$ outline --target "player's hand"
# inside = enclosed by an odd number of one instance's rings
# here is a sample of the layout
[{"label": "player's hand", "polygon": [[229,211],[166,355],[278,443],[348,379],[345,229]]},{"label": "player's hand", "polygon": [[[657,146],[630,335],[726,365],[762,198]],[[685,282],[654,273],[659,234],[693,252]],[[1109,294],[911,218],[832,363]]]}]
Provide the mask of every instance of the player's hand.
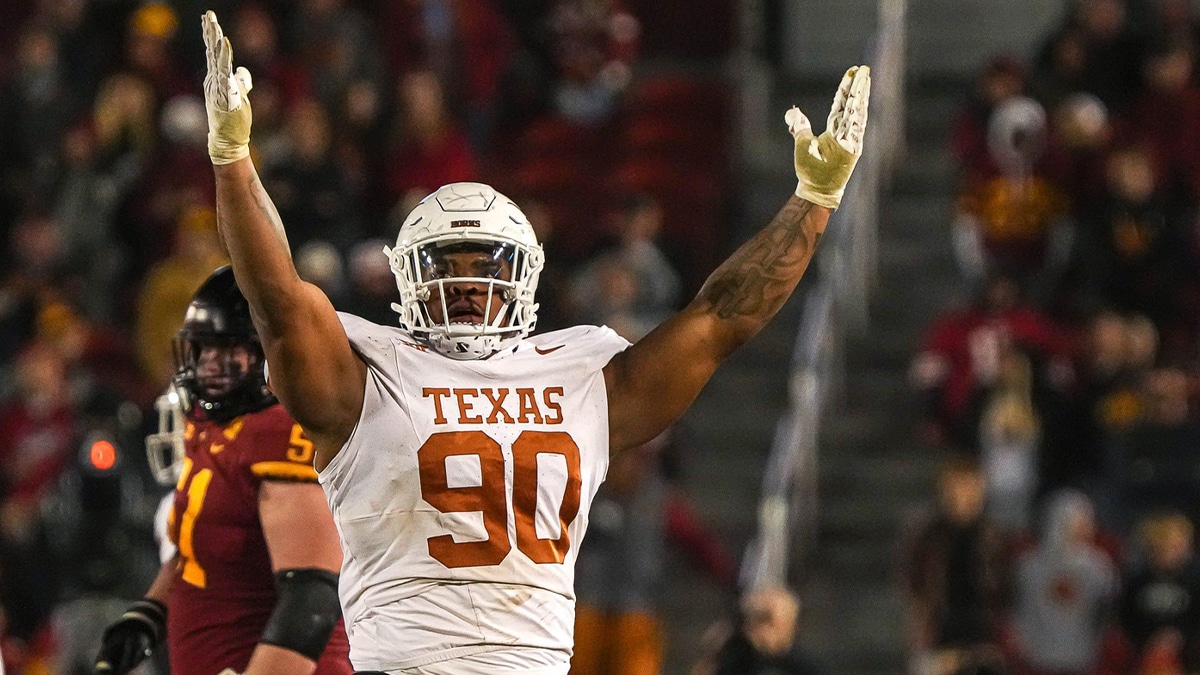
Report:
[{"label": "player's hand", "polygon": [[249,146],[252,117],[250,102],[247,95],[252,88],[252,80],[249,71],[243,67],[232,70],[232,49],[229,39],[225,37],[214,12],[210,10],[202,16],[202,30],[206,49],[207,71],[204,83],[204,92],[209,127],[208,146],[211,161],[218,165],[228,164],[249,156]]},{"label": "player's hand", "polygon": [[794,162],[798,181],[796,195],[812,203],[832,209],[839,205],[846,185],[862,151],[862,143],[867,121],[870,86],[870,69],[866,66],[854,66],[845,73],[837,92],[828,119],[825,131],[818,136],[814,136],[810,121],[796,106],[787,111],[785,119],[795,140]]},{"label": "player's hand", "polygon": [[144,598],[130,606],[118,621],[109,626],[103,634],[101,647],[96,659],[94,670],[95,675],[125,675],[150,655],[166,633],[166,609],[159,601]]}]

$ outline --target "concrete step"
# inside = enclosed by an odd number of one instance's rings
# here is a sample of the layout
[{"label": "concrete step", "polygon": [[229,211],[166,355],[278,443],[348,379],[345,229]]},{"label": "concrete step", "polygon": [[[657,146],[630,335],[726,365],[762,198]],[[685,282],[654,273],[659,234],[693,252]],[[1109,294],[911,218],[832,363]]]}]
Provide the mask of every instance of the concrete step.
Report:
[{"label": "concrete step", "polygon": [[957,276],[957,269],[953,249],[939,241],[931,241],[925,238],[890,238],[880,243],[877,277],[878,285],[886,285],[890,282],[902,284],[902,289],[915,282],[927,283],[932,279],[951,278]]},{"label": "concrete step", "polygon": [[[873,482],[869,478],[876,475],[875,471],[865,470],[864,466],[896,454],[917,456],[924,450],[917,447],[912,418],[905,413],[903,417],[895,410],[901,406],[891,406],[887,413],[877,417],[874,424],[859,424],[859,428],[866,429],[855,434],[862,439],[857,445],[844,448],[826,447],[827,452],[823,457],[822,471],[828,471],[839,461],[853,462],[853,469],[847,477],[830,476],[830,485],[834,485],[835,479],[850,483],[859,482],[866,488],[873,491],[879,488],[889,488],[886,474],[878,474],[878,479]],[[841,425],[837,422],[828,424],[830,432]],[[870,408],[862,408],[858,413],[864,415],[870,413]]]},{"label": "concrete step", "polygon": [[790,29],[780,31],[785,55],[784,60],[794,71],[834,78],[839,77],[849,65],[861,63],[868,47],[869,37],[876,27],[878,10],[878,3],[867,0],[847,0],[839,3],[826,5],[822,3],[782,3],[781,22]]},{"label": "concrete step", "polygon": [[848,392],[854,392],[854,397],[864,399],[877,404],[881,408],[887,408],[910,398],[910,391],[906,382],[903,371],[898,373],[893,370],[857,366],[860,362],[854,357],[848,360],[849,367],[844,379],[844,386]]},{"label": "concrete step", "polygon": [[[701,407],[682,421],[693,437],[702,438],[707,453],[714,457],[744,460],[751,457],[764,456],[769,449],[775,423],[783,409],[781,404],[758,410],[747,410],[741,407],[742,401],[737,404],[728,404],[725,410]],[[700,461],[687,458],[689,463]]]},{"label": "concrete step", "polygon": [[911,143],[889,198],[882,204],[878,275],[869,311],[870,325],[865,335],[854,337],[845,349],[841,404],[829,416],[822,431],[817,544],[807,564],[812,583],[805,586],[807,617],[805,643],[831,673],[895,673],[904,671],[903,608],[895,589],[896,556],[901,533],[914,506],[930,499],[937,459],[914,440],[918,401],[906,382],[907,367],[932,318],[957,302],[962,292],[949,241],[949,224],[953,211],[955,168],[944,143],[945,125],[958,102],[952,97],[939,95],[916,102],[908,126],[926,137],[917,147]]},{"label": "concrete step", "polygon": [[[898,512],[912,499],[922,499],[929,493],[929,487],[924,478],[898,482],[907,484],[903,492],[896,486],[887,486],[887,497],[876,496],[864,489],[858,490],[859,494],[834,497],[827,481],[823,485],[818,535],[822,548],[821,556],[825,556],[824,547],[835,542],[840,542],[857,546],[875,547],[880,546],[891,548],[902,525]],[[878,493],[884,478],[879,476],[880,481],[870,481]]]},{"label": "concrete step", "polygon": [[943,90],[939,87],[923,86],[919,83],[910,83],[905,108],[905,127],[907,150],[910,156],[922,155],[930,151],[942,153],[949,157],[948,141],[950,136],[951,122],[968,97],[963,92],[970,92],[969,88],[964,90],[949,89]]},{"label": "concrete step", "polygon": [[944,74],[961,78],[973,75],[993,56],[1002,53],[1029,55],[1064,15],[1064,4],[1059,0],[1009,0],[1003,4],[985,0],[926,0],[922,2],[910,2],[908,10],[908,55],[910,72]]},{"label": "concrete step", "polygon": [[893,447],[899,448],[890,452],[851,451],[840,453],[830,452],[821,459],[821,485],[831,490],[839,488],[830,495],[855,495],[857,490],[878,496],[880,488],[895,489],[897,493],[907,496],[915,492],[926,494],[932,487],[932,479],[939,461],[936,455],[916,446],[904,430],[896,430],[892,436],[900,437]]},{"label": "concrete step", "polygon": [[891,637],[902,632],[903,608],[897,597],[882,590],[865,589],[860,593],[852,593],[844,586],[833,587],[828,584],[811,584],[803,588],[802,628],[799,638],[802,647],[825,672],[861,675],[894,675],[903,671],[904,656],[901,645]]},{"label": "concrete step", "polygon": [[[786,357],[777,357],[773,360],[764,359],[762,363],[743,364],[736,366],[726,364],[720,378],[715,377],[707,384],[704,397],[713,401],[730,400],[731,395],[745,402],[755,404],[746,407],[755,412],[761,407],[774,409],[787,403],[779,401],[785,394],[785,384],[780,376],[780,371],[785,372],[790,364],[790,354]],[[763,413],[770,412],[764,408]]]},{"label": "concrete step", "polygon": [[[877,452],[876,440],[895,427],[897,420],[889,420],[891,410],[865,401],[851,390],[847,393],[834,414],[827,418],[821,431],[822,451],[821,458],[843,454],[863,454]],[[821,471],[825,471],[828,463],[822,458]]]},{"label": "concrete step", "polygon": [[[875,402],[858,399],[849,399],[842,414],[835,420],[827,424],[831,441],[847,443],[846,450],[857,456],[882,456],[896,451],[897,445],[906,445],[913,432],[913,418],[907,408],[913,407],[907,402]],[[826,454],[835,455],[840,451],[826,447]]]},{"label": "concrete step", "polygon": [[898,525],[893,531],[881,534],[835,533],[819,532],[817,551],[809,564],[813,572],[840,583],[848,588],[874,584],[881,580],[894,578],[896,563],[897,547],[901,530]]},{"label": "concrete step", "polygon": [[957,184],[959,177],[959,170],[950,150],[944,142],[933,143],[919,147],[912,147],[911,143],[904,160],[898,161],[891,185],[894,194],[900,195],[936,198],[943,196],[946,192],[946,188]]},{"label": "concrete step", "polygon": [[880,329],[875,338],[886,341],[907,340],[916,334],[923,334],[934,317],[966,298],[965,288],[956,278],[939,285],[922,283],[909,286],[912,293],[904,293],[902,289],[909,285],[898,281],[893,289],[880,290],[872,301],[869,312],[872,320]]},{"label": "concrete step", "polygon": [[947,185],[943,184],[938,194],[917,194],[894,189],[881,213],[880,239],[889,242],[898,239],[915,239],[947,246],[950,240],[950,226],[954,216],[954,196],[947,196]]},{"label": "concrete step", "polygon": [[905,329],[896,328],[882,334],[878,330],[855,340],[852,346],[855,353],[854,359],[859,363],[856,367],[887,370],[898,375],[906,372],[923,332],[917,328]]}]

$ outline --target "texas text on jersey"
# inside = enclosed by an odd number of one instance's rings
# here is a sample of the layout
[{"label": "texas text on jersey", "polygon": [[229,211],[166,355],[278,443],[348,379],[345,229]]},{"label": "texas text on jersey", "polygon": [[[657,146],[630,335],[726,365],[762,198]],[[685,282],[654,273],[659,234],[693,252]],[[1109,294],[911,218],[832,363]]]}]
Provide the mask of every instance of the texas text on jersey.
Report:
[{"label": "texas text on jersey", "polygon": [[346,551],[341,578],[344,612],[351,629],[352,658],[359,669],[394,671],[476,653],[506,650],[521,654],[527,666],[566,666],[571,655],[574,611],[573,566],[587,524],[590,505],[607,469],[609,448],[602,366],[629,344],[608,328],[578,327],[529,338],[484,360],[451,360],[430,350],[413,349],[408,333],[341,314],[348,336],[370,370],[361,421],[345,447],[320,474]]}]

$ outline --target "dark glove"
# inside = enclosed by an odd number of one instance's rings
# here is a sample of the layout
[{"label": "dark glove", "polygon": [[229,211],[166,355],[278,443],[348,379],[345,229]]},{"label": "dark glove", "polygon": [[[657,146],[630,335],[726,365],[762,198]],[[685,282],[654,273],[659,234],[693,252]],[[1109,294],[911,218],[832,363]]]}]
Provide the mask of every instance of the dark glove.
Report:
[{"label": "dark glove", "polygon": [[103,634],[101,647],[96,659],[94,670],[95,675],[125,675],[150,655],[166,634],[166,607],[157,600],[146,598],[132,604],[118,621],[109,626]]}]

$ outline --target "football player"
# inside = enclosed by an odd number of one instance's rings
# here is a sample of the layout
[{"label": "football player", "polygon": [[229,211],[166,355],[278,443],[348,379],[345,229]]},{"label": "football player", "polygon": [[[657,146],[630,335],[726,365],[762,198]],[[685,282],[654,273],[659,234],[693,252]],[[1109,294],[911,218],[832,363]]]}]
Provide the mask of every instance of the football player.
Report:
[{"label": "football player", "polygon": [[386,249],[399,288],[399,326],[382,326],[336,311],[321,290],[296,276],[283,225],[249,158],[251,75],[243,68],[234,69],[232,48],[211,11],[201,18],[208,60],[205,90],[220,228],[271,365],[272,388],[315,444],[315,464],[342,538],[341,600],[351,640],[351,660],[361,672],[472,675],[488,673],[566,674],[573,645],[573,565],[587,526],[590,505],[613,454],[646,443],[680,416],[724,359],[759,330],[782,307],[803,274],[861,152],[869,94],[869,68],[851,67],[839,86],[825,132],[815,137],[807,118],[795,108],[785,116],[794,137],[798,188],[770,223],[717,269],[690,305],[632,346],[606,327],[582,326],[530,337],[538,313],[535,294],[544,254],[519,206],[485,184],[459,183],[443,186],[416,206],[403,222],[394,248]]},{"label": "football player", "polygon": [[173,388],[186,415],[180,464],[167,530],[177,553],[164,564],[148,592],[104,632],[94,673],[118,675],[131,671],[166,639],[172,675],[347,675],[352,672],[337,596],[338,573],[342,556],[332,518],[312,465],[315,446],[278,403],[266,384],[263,352],[245,300],[228,266],[216,271],[196,292],[175,341],[177,369]]}]

